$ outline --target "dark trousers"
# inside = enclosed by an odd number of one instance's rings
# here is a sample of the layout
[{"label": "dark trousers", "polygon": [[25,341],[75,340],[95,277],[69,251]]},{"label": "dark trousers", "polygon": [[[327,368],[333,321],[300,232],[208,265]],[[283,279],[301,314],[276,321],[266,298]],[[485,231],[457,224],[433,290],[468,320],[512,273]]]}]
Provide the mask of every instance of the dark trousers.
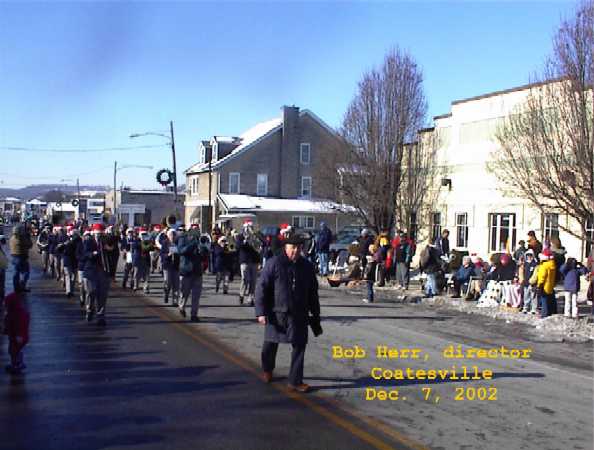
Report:
[{"label": "dark trousers", "polygon": [[540,297],[541,309],[541,319],[557,313],[556,300],[554,294],[544,294]]},{"label": "dark trousers", "polygon": [[[295,344],[292,344],[291,364],[288,378],[289,384],[296,386],[303,383],[304,359],[306,344],[299,345]],[[263,371],[271,372],[275,369],[275,364],[278,347],[278,343],[266,341],[264,341],[261,354]]]},{"label": "dark trousers", "polygon": [[368,280],[366,281],[367,287],[367,300],[370,302],[374,302],[374,292],[373,288],[374,282],[373,280]]}]

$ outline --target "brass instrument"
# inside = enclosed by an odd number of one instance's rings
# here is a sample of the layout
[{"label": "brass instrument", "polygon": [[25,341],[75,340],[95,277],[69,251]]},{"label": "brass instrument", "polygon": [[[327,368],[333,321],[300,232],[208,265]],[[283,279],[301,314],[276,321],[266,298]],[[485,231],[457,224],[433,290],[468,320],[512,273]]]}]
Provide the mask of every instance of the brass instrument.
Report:
[{"label": "brass instrument", "polygon": [[259,236],[255,233],[251,227],[246,227],[243,234],[245,242],[253,248],[259,253],[262,251],[263,243]]},{"label": "brass instrument", "polygon": [[210,252],[212,244],[212,240],[209,234],[205,233],[204,233],[200,235],[199,241],[201,248]]}]

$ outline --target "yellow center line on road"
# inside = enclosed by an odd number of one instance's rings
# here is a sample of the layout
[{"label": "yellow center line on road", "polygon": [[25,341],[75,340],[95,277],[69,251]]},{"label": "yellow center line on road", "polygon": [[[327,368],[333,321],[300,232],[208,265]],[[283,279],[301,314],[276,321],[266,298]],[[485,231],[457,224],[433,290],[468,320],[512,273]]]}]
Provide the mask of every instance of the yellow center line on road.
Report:
[{"label": "yellow center line on road", "polygon": [[[349,420],[344,418],[325,407],[297,393],[291,391],[283,385],[272,383],[270,386],[292,399],[302,404],[329,420],[336,425],[346,430],[379,450],[393,450],[395,448],[371,433],[366,431]],[[180,331],[232,363],[251,373],[263,382],[263,374],[246,358],[226,349],[224,344],[220,343],[214,335],[204,330],[200,330],[199,334],[193,329],[184,324],[171,322],[172,316],[145,303],[146,307],[171,324]],[[369,426],[374,428],[410,449],[415,450],[429,450],[429,448],[410,439],[378,420],[355,412],[336,401],[331,401],[332,405],[344,413],[356,418]],[[323,401],[332,400],[323,395]]]}]

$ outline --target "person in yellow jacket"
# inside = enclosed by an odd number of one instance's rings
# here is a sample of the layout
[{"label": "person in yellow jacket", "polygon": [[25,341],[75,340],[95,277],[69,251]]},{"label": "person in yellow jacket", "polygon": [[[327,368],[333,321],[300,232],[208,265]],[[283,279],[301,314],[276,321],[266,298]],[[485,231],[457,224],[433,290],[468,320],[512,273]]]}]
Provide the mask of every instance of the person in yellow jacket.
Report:
[{"label": "person in yellow jacket", "polygon": [[554,288],[556,283],[556,267],[552,251],[548,248],[543,250],[540,256],[541,263],[538,267],[537,284],[537,290],[539,301],[541,305],[541,318],[545,318],[557,312],[556,303],[554,292]]}]

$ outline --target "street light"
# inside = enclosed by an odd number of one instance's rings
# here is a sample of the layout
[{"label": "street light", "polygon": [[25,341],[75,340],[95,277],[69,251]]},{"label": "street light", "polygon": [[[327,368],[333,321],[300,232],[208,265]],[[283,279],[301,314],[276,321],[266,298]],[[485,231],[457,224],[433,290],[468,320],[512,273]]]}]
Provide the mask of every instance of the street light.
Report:
[{"label": "street light", "polygon": [[165,138],[168,140],[168,144],[171,146],[173,166],[173,174],[174,202],[177,208],[178,195],[177,197],[177,176],[176,165],[175,146],[173,126],[173,122],[170,120],[170,133],[169,135],[162,133],[156,132],[152,132],[134,133],[129,136],[130,139],[146,136],[157,136]]},{"label": "street light", "polygon": [[117,172],[124,169],[133,168],[153,169],[153,166],[145,165],[124,165],[119,168],[117,166],[117,161],[114,161],[114,169],[113,180],[114,186],[113,193],[114,191],[113,198],[113,212],[114,220],[117,220],[117,195],[116,186],[117,188],[116,180],[116,176]]}]

